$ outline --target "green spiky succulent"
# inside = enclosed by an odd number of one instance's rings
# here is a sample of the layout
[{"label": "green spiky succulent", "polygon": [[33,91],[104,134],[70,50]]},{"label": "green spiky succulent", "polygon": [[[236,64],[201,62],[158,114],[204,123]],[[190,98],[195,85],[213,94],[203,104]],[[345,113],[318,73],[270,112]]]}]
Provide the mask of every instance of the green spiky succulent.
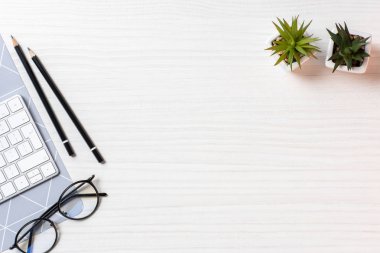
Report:
[{"label": "green spiky succulent", "polygon": [[311,20],[306,26],[303,20],[301,26],[298,25],[298,16],[292,18],[291,26],[285,19],[282,20],[278,18],[279,25],[274,22],[272,22],[276,28],[279,33],[279,35],[276,39],[272,41],[272,46],[266,49],[273,51],[272,55],[276,54],[280,56],[275,64],[277,66],[280,62],[285,61],[289,65],[292,71],[292,64],[296,61],[301,69],[301,57],[307,56],[316,58],[314,52],[318,51],[319,53],[320,50],[317,46],[310,44],[320,39],[311,36],[307,36],[305,33],[311,23]]},{"label": "green spiky succulent", "polygon": [[352,70],[352,67],[357,67],[361,66],[365,58],[370,56],[365,50],[365,47],[369,38],[370,37],[364,38],[357,35],[351,35],[347,27],[346,23],[344,23],[344,28],[341,24],[336,24],[337,33],[334,33],[327,29],[334,44],[333,52],[332,56],[328,59],[334,62],[333,73],[340,65],[346,65],[348,70]]}]

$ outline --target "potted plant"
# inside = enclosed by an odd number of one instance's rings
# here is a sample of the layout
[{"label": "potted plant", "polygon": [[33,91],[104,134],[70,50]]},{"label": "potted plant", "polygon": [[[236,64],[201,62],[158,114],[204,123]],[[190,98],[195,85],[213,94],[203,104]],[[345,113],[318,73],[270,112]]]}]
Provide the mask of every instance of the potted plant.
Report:
[{"label": "potted plant", "polygon": [[[279,24],[272,22],[276,28],[278,33],[271,37],[269,42],[270,46],[265,50],[269,50],[273,51],[272,55],[278,55],[279,57],[275,63],[275,65],[281,64],[285,69],[291,71],[299,67],[304,63],[311,57],[316,58],[314,54],[317,50],[319,53],[320,49],[312,43],[320,39],[313,37],[306,32],[308,28],[311,23],[311,20],[306,26],[304,22],[299,26],[298,23],[298,16],[293,18],[290,25],[285,19],[281,20],[282,19],[277,18]],[[297,62],[297,65],[293,64]]]},{"label": "potted plant", "polygon": [[344,28],[341,24],[336,24],[336,31],[333,32],[327,29],[330,36],[330,40],[327,52],[325,63],[326,67],[332,68],[334,73],[336,69],[337,70],[349,72],[354,73],[364,73],[368,65],[370,53],[371,45],[371,35],[366,33],[352,30],[350,34],[346,24],[344,22]]}]

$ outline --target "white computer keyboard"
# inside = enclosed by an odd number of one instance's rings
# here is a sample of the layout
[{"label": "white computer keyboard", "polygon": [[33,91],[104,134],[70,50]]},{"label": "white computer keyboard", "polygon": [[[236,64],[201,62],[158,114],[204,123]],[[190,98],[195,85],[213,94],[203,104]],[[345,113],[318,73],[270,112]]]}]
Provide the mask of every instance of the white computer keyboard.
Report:
[{"label": "white computer keyboard", "polygon": [[59,171],[31,116],[21,96],[16,95],[4,101],[0,102],[0,203],[5,201],[57,175]]}]

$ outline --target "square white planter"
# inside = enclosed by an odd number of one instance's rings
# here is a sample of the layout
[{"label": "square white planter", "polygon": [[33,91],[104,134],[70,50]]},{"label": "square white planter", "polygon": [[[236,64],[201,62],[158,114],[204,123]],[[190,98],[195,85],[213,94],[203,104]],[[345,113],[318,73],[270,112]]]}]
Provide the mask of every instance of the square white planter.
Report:
[{"label": "square white planter", "polygon": [[[288,72],[291,72],[290,65],[288,64],[284,61],[283,61],[278,64],[281,68]],[[276,39],[279,35],[280,34],[278,34],[271,36],[268,42],[268,47],[272,47],[272,41]],[[300,60],[301,65],[310,59],[310,57],[306,56],[302,56]],[[292,66],[293,71],[299,68],[298,63],[296,62],[294,62]],[[279,57],[278,54],[276,54],[272,56],[277,56],[276,60],[273,62],[275,63]],[[305,36],[308,36],[306,33]]]},{"label": "square white planter", "polygon": [[[347,66],[343,65],[344,66],[339,66],[336,70],[352,73],[360,74],[365,73],[366,70],[369,62],[370,57],[366,57],[360,67],[354,67],[350,70],[347,69]],[[331,38],[330,38],[327,51],[326,53],[325,66],[332,69],[334,68],[334,64],[331,60],[327,60],[332,56],[333,53],[334,43]],[[372,35],[367,33],[354,30],[350,30],[350,34],[354,35],[358,35],[365,38],[370,37],[367,41],[367,45],[365,47],[365,53],[366,51],[369,55],[370,54],[371,48]],[[336,33],[338,31],[334,30],[332,32]]]}]

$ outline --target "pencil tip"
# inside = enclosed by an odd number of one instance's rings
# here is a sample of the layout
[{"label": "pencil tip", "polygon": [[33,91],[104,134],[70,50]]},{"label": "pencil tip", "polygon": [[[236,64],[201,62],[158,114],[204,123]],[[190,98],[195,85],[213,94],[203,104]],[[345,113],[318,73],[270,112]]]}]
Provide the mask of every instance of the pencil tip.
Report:
[{"label": "pencil tip", "polygon": [[32,58],[35,56],[36,56],[36,55],[33,50],[31,50],[28,46],[27,50],[28,48],[29,53]]},{"label": "pencil tip", "polygon": [[15,38],[11,35],[12,41],[13,46],[18,46],[19,44]]},{"label": "pencil tip", "polygon": [[12,39],[14,39],[13,35],[10,35]]}]

